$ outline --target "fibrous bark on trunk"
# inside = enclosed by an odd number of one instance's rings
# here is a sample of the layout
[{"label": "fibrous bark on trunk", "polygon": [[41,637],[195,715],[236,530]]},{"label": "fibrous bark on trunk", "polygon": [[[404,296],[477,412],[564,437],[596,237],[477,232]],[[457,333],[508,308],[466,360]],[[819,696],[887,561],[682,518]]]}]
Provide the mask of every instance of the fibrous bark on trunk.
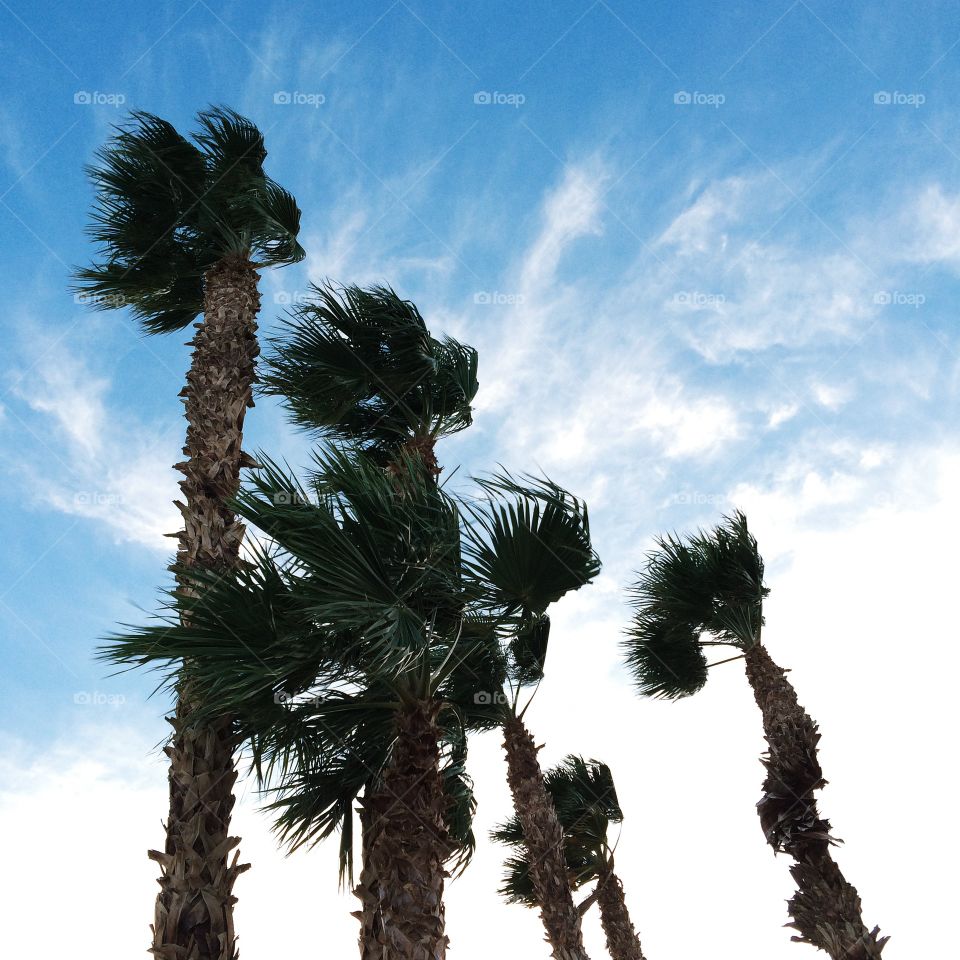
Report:
[{"label": "fibrous bark on trunk", "polygon": [[361,909],[352,913],[360,922],[359,946],[361,960],[378,960],[378,943],[381,938],[379,933],[380,919],[378,884],[372,870],[370,859],[371,840],[369,799],[372,795],[372,791],[369,796],[365,796],[360,805],[359,814],[361,829],[361,871],[359,881],[353,892],[361,902]]},{"label": "fibrous bark on trunk", "polygon": [[504,725],[504,743],[508,767],[508,780],[517,816],[521,824],[529,856],[530,874],[543,923],[555,960],[588,960],[582,938],[580,915],[574,903],[565,863],[563,832],[552,801],[546,789],[532,736],[518,717],[510,716]]},{"label": "fibrous bark on trunk", "polygon": [[[204,320],[196,325],[191,365],[182,395],[188,424],[184,460],[175,467],[182,472],[183,502],[176,502],[184,519],[176,562],[180,568],[198,567],[225,572],[237,564],[243,528],[226,504],[237,493],[241,467],[253,463],[241,450],[244,415],[251,402],[257,353],[256,318],[259,307],[256,271],[248,261],[234,257],[220,262],[205,274]],[[238,839],[229,835],[236,776],[233,758],[235,744],[230,719],[199,723],[192,720],[196,704],[186,662],[180,680],[171,741],[168,747],[170,804],[164,852],[151,851],[149,855],[161,865],[151,952],[162,960],[235,960],[237,954],[233,921],[233,886],[237,875],[249,866],[239,864]],[[186,573],[178,574],[180,593],[189,597],[195,589]]]},{"label": "fibrous bark on trunk", "polygon": [[444,864],[452,849],[444,818],[446,802],[440,770],[438,703],[408,705],[397,712],[395,744],[380,784],[364,802],[369,840],[368,855],[356,893],[363,903],[361,956],[384,960],[443,960],[447,950],[443,897],[446,874]]},{"label": "fibrous bark on trunk", "polygon": [[830,822],[819,815],[814,792],[826,784],[818,759],[819,728],[799,704],[794,687],[759,642],[745,652],[746,672],[762,715],[768,751],[762,760],[767,771],[758,811],[765,837],[775,851],[787,852],[795,861],[790,870],[799,888],[787,906],[794,927],[800,934],[792,939],[813,945],[826,952],[834,960],[877,960],[888,938],[879,936],[879,928],[868,929],[862,921],[860,898],[855,888],[845,879],[831,854]]},{"label": "fibrous bark on trunk", "polygon": [[601,922],[606,938],[607,948],[612,960],[644,960],[639,938],[631,921],[624,895],[622,882],[610,868],[599,877],[597,887],[597,897],[601,918]]}]

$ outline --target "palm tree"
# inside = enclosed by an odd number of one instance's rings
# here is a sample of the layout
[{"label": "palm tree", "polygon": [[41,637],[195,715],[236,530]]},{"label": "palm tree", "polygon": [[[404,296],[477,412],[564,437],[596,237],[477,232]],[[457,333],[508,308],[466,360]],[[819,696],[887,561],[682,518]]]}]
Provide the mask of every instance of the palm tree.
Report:
[{"label": "palm tree", "polygon": [[[97,263],[76,271],[77,289],[98,308],[129,306],[145,333],[164,333],[182,330],[203,314],[190,345],[194,350],[182,395],[188,427],[181,471],[183,530],[178,534],[177,577],[184,598],[196,591],[195,569],[226,573],[237,565],[243,530],[228,503],[238,489],[240,468],[254,463],[241,449],[245,410],[251,405],[257,353],[258,269],[297,262],[304,254],[297,241],[300,213],[292,196],[264,174],[264,139],[254,124],[228,109],[216,108],[198,114],[199,130],[190,142],[160,117],[138,111],[101,151],[89,172],[97,191],[90,232],[103,254]],[[179,678],[172,736],[168,747],[170,800],[164,851],[150,851],[162,870],[153,926],[152,954],[165,960],[232,960],[236,957],[232,890],[237,874],[246,868],[230,850],[240,841],[229,836],[234,781],[234,741],[229,719],[210,717],[202,726],[190,722],[197,701],[187,663]]]},{"label": "palm tree", "polygon": [[[601,567],[590,540],[587,506],[551,482],[530,480],[525,487],[502,475],[482,483],[489,495],[510,497],[513,501],[483,513],[476,511],[466,547],[467,565],[474,579],[487,586],[493,604],[514,618],[515,625],[499,652],[503,664],[504,686],[483,692],[502,728],[509,786],[529,856],[531,881],[547,937],[556,960],[584,960],[587,956],[583,943],[580,919],[565,868],[563,829],[544,782],[536,744],[523,718],[543,677],[550,627],[547,607],[568,592],[591,582]],[[523,706],[519,700],[532,684],[535,689]]]},{"label": "palm tree", "polygon": [[[614,855],[608,838],[609,824],[622,822],[623,816],[609,767],[595,760],[587,761],[577,755],[572,755],[546,773],[544,781],[563,828],[566,865],[571,887],[575,890],[595,881],[595,889],[577,908],[582,917],[594,902],[598,901],[609,954],[613,960],[644,960],[639,939],[631,922],[624,896],[622,883],[614,871]],[[500,892],[508,901],[531,906],[537,905],[530,874],[530,860],[526,850],[522,825],[515,816],[491,832],[491,838],[514,849],[514,854],[506,862],[507,869]]]},{"label": "palm tree", "polygon": [[[545,641],[546,605],[586,581],[582,571],[572,576],[569,564],[596,566],[582,504],[548,481],[524,485],[503,474],[482,483],[483,500],[470,504],[452,497],[437,483],[436,439],[468,426],[476,381],[476,352],[453,341],[432,339],[415,307],[386,288],[337,290],[326,286],[291,318],[268,363],[264,389],[282,396],[299,424],[337,444],[318,453],[307,487],[268,461],[236,503],[240,514],[273,542],[275,550],[229,580],[210,580],[201,597],[192,599],[183,626],[144,628],[120,639],[107,656],[124,663],[173,662],[184,648],[194,650],[207,708],[236,717],[240,735],[280,771],[282,801],[299,790],[303,811],[315,801],[308,779],[290,786],[290,769],[312,775],[328,763],[322,739],[277,720],[277,699],[306,697],[310,706],[294,712],[298,720],[313,714],[323,723],[343,707],[344,690],[358,708],[378,713],[392,747],[383,762],[360,768],[361,780],[344,789],[338,810],[348,809],[362,788],[363,868],[358,892],[363,905],[364,957],[432,959],[444,956],[443,881],[451,849],[440,757],[451,726],[486,729],[500,723],[501,709],[485,691],[501,690],[508,668],[532,677],[530,640]],[[317,752],[317,765],[303,762],[305,750]],[[250,655],[237,657],[237,637]]]},{"label": "palm tree", "polygon": [[[384,468],[388,484],[384,498],[434,497],[439,509],[427,508],[399,538],[412,534],[417,542],[403,561],[417,560],[394,586],[397,597],[413,599],[416,638],[405,628],[406,659],[378,661],[372,672],[387,670],[396,702],[392,752],[375,787],[365,793],[363,809],[363,871],[356,892],[361,901],[361,953],[431,958],[445,954],[443,899],[444,864],[452,852],[444,823],[439,754],[445,706],[436,686],[441,679],[431,656],[449,640],[444,634],[464,611],[455,567],[459,558],[458,525],[436,485],[441,470],[434,451],[437,440],[466,428],[471,422],[471,403],[477,391],[477,351],[450,338],[433,339],[415,305],[386,287],[338,289],[313,286],[311,299],[293,314],[282,336],[275,339],[264,389],[284,400],[296,424],[320,436],[354,446],[367,462]],[[410,910],[410,876],[419,878],[416,907]],[[426,580],[437,580],[432,588],[423,592]]]},{"label": "palm tree", "polygon": [[704,647],[724,644],[739,651],[746,664],[746,674],[761,712],[768,751],[763,760],[767,773],[758,810],[764,835],[775,852],[785,852],[795,861],[790,869],[798,888],[788,906],[797,941],[814,945],[836,960],[875,960],[888,939],[864,926],[858,892],[844,877],[831,854],[830,824],[818,811],[815,794],[825,783],[818,758],[819,728],[801,706],[784,670],[775,664],[761,641],[764,599],[769,591],[763,584],[764,565],[744,515],[738,512],[712,531],[686,538],[667,537],[660,540],[632,594],[637,612],[625,644],[628,663],[643,694],[674,699],[694,693],[706,683],[708,668]]}]

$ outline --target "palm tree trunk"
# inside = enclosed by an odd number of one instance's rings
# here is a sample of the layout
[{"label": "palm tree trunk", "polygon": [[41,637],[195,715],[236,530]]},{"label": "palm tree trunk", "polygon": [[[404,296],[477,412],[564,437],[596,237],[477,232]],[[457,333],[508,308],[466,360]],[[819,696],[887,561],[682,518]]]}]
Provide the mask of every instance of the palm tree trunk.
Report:
[{"label": "palm tree trunk", "polygon": [[[238,491],[240,468],[253,462],[241,451],[244,414],[252,402],[255,360],[257,355],[256,318],[259,307],[258,276],[252,264],[239,257],[218,262],[205,276],[204,320],[196,325],[191,365],[183,392],[187,430],[184,462],[175,465],[186,478],[180,482],[185,502],[176,502],[184,518],[184,528],[179,534],[178,566],[226,571],[238,564],[243,528],[226,503]],[[181,675],[171,741],[168,747],[170,804],[164,852],[149,852],[161,867],[151,953],[162,960],[234,960],[237,956],[233,919],[235,877],[250,865],[238,864],[237,838],[229,835],[236,772],[233,760],[235,743],[230,718],[201,724],[191,721],[196,702],[186,662]],[[188,576],[179,573],[180,592],[188,597],[195,591]]]},{"label": "palm tree trunk", "polygon": [[862,921],[860,895],[844,877],[831,855],[830,823],[819,814],[814,793],[826,784],[818,759],[819,732],[816,724],[798,703],[797,696],[783,669],[776,665],[759,641],[745,653],[746,673],[762,715],[768,751],[762,761],[767,771],[758,811],[765,837],[776,852],[787,852],[795,861],[790,870],[799,888],[787,906],[794,927],[800,934],[791,939],[816,946],[835,960],[873,960],[879,958],[887,937],[879,937],[879,927],[869,931]]},{"label": "palm tree trunk", "polygon": [[608,952],[612,960],[644,960],[639,938],[631,921],[625,900],[622,882],[610,868],[599,877],[597,888],[598,900],[601,917],[601,922],[606,938]]},{"label": "palm tree trunk", "polygon": [[372,792],[362,798],[359,814],[361,829],[361,870],[359,882],[353,892],[361,902],[361,909],[352,913],[360,922],[359,946],[361,960],[377,960],[378,944],[383,941],[380,935],[381,919],[379,907],[379,888],[370,863],[372,832],[370,828],[371,820],[370,807]]},{"label": "palm tree trunk", "polygon": [[580,915],[574,903],[565,863],[563,832],[551,799],[546,789],[533,738],[520,718],[511,714],[504,725],[504,743],[508,767],[508,780],[516,812],[521,824],[530,859],[530,873],[542,920],[555,960],[588,960],[582,938]]},{"label": "palm tree trunk", "polygon": [[[397,734],[391,757],[380,783],[366,804],[369,817],[369,855],[358,894],[364,904],[362,956],[386,960],[444,960],[447,944],[443,898],[445,872],[444,864],[451,851],[444,815],[446,802],[440,770],[438,704],[429,701],[402,708],[397,715]],[[368,942],[372,933],[375,944]],[[368,902],[372,893],[375,903]]]}]

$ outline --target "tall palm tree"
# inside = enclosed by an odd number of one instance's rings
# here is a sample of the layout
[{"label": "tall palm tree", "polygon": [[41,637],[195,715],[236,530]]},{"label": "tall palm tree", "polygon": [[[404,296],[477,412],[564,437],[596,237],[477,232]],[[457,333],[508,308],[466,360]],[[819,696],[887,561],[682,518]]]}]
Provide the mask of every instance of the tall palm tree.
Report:
[{"label": "tall palm tree", "polygon": [[[626,905],[622,883],[614,871],[614,854],[608,836],[610,824],[623,822],[623,815],[609,767],[595,760],[588,761],[571,754],[561,763],[547,772],[544,779],[546,788],[556,810],[564,832],[564,844],[567,872],[572,888],[577,889],[595,881],[595,890],[577,907],[582,916],[594,902],[598,902],[609,954],[613,960],[643,960],[642,949]],[[506,871],[500,892],[508,901],[533,906],[537,904],[530,873],[531,864],[525,845],[522,824],[515,816],[491,832],[492,838],[513,848],[514,853],[506,862]]]},{"label": "tall palm tree", "polygon": [[[184,597],[196,591],[195,569],[226,573],[237,565],[243,530],[228,503],[238,489],[240,468],[254,463],[241,449],[245,410],[251,403],[257,353],[258,269],[297,262],[304,254],[297,241],[300,213],[292,196],[264,174],[264,138],[253,123],[226,108],[201,111],[192,143],[162,118],[138,111],[99,153],[89,172],[97,192],[90,233],[102,251],[99,262],[76,271],[77,288],[99,308],[128,306],[147,334],[180,331],[202,314],[190,345],[194,350],[182,395],[187,422],[185,459],[178,464],[184,500],[176,502],[183,518],[175,571]],[[153,926],[152,953],[163,960],[232,960],[236,955],[233,915],[235,878],[242,869],[229,828],[234,799],[234,740],[229,719],[211,716],[202,726],[190,722],[196,703],[188,662],[180,675],[168,753],[170,799],[164,851],[150,851],[162,870]]]},{"label": "tall palm tree", "polygon": [[[380,945],[384,958],[419,960],[444,956],[446,945],[443,909],[444,865],[451,856],[442,773],[443,706],[437,692],[459,627],[455,545],[459,521],[446,496],[415,462],[405,461],[405,474],[389,473],[364,456],[333,449],[319,455],[311,490],[266,463],[240,501],[240,513],[274,543],[274,554],[260,556],[252,569],[238,571],[235,581],[209,578],[198,598],[172,597],[171,604],[185,614],[180,627],[147,629],[125,639],[114,654],[119,661],[174,661],[185,650],[192,650],[191,671],[203,695],[203,711],[233,716],[236,735],[253,741],[255,762],[274,763],[283,785],[287,771],[312,773],[308,752],[320,755],[321,772],[329,767],[330,718],[347,709],[368,713],[360,729],[376,729],[390,746],[380,765],[361,766],[364,807],[364,874],[377,878],[371,891],[378,920],[366,924],[387,941]],[[357,796],[357,788],[351,784],[340,809]],[[263,634],[257,629],[267,620],[276,624]],[[285,768],[284,742],[294,760]],[[237,658],[237,646],[250,649],[247,657]],[[299,722],[300,734],[282,728]]]},{"label": "tall palm tree", "polygon": [[[436,484],[441,470],[434,451],[437,440],[466,428],[471,422],[471,403],[477,391],[477,351],[450,338],[432,338],[416,306],[386,287],[336,289],[329,285],[312,288],[312,297],[294,313],[282,336],[274,340],[265,391],[282,398],[296,423],[315,434],[359,448],[365,461],[383,467],[390,483],[387,497],[434,496],[441,507],[433,516],[420,515],[410,529],[416,541],[412,581],[408,570],[394,588],[405,601],[409,590],[421,634],[406,651],[404,662],[387,659],[376,666],[392,673],[393,691],[400,699],[394,718],[396,733],[390,757],[375,786],[364,794],[363,833],[364,866],[356,893],[361,901],[361,953],[439,958],[446,950],[443,908],[444,863],[452,852],[444,824],[439,754],[445,704],[438,693],[433,653],[450,640],[446,633],[464,609],[458,582],[459,537],[457,524]],[[452,579],[423,593],[423,582],[440,572]],[[420,877],[416,909],[410,907],[410,876]]]},{"label": "tall palm tree", "polygon": [[767,773],[758,810],[763,834],[775,852],[785,852],[795,861],[790,869],[798,888],[788,906],[797,941],[814,945],[836,960],[875,960],[888,939],[863,924],[859,894],[841,872],[831,854],[830,823],[819,814],[815,794],[825,783],[818,758],[819,728],[799,703],[793,687],[761,642],[764,597],[770,592],[763,582],[764,564],[744,515],[737,512],[714,530],[683,539],[667,537],[660,540],[633,592],[636,614],[626,642],[627,661],[643,694],[671,698],[693,694],[705,684],[709,672],[704,647],[724,644],[739,651],[746,664],[746,674],[761,712],[768,751],[763,760]]},{"label": "tall palm tree", "polygon": [[[485,694],[503,731],[508,781],[530,859],[530,877],[546,934],[556,960],[586,960],[580,921],[565,866],[562,826],[545,785],[536,744],[525,722],[525,714],[543,677],[550,627],[546,608],[565,594],[592,581],[601,567],[590,540],[587,506],[550,481],[531,481],[524,488],[505,475],[482,482],[489,495],[510,497],[510,502],[483,513],[476,511],[466,546],[467,566],[476,581],[488,585],[493,604],[514,617],[515,627],[506,634],[500,651],[505,685]],[[534,691],[522,706],[520,697],[533,685]]]}]

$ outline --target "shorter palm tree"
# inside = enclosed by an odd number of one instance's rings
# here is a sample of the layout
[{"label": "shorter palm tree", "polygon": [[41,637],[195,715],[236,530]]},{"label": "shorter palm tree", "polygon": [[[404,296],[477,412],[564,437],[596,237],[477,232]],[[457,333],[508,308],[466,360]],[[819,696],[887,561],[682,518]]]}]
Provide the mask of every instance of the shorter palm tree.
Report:
[{"label": "shorter palm tree", "polygon": [[[499,636],[500,644],[494,655],[502,662],[503,685],[478,691],[488,705],[488,714],[502,726],[508,782],[530,858],[530,875],[547,938],[556,960],[587,960],[579,917],[564,864],[562,826],[546,789],[534,739],[525,722],[525,714],[543,678],[550,630],[547,607],[567,593],[588,584],[599,572],[600,562],[592,546],[587,505],[548,480],[534,481],[528,478],[525,487],[506,475],[481,483],[490,496],[507,500],[486,512],[473,510],[475,523],[468,528],[465,550],[468,572],[484,588],[491,607],[511,617],[511,628]],[[522,705],[521,699],[532,686],[533,691]]]},{"label": "shorter palm tree", "polygon": [[791,870],[798,887],[788,906],[797,941],[814,945],[836,960],[876,960],[888,938],[864,926],[858,892],[845,878],[831,855],[831,824],[819,814],[815,793],[826,784],[818,758],[819,728],[800,705],[794,688],[761,642],[763,601],[769,591],[763,582],[764,564],[744,515],[738,512],[715,529],[685,539],[661,538],[632,594],[636,613],[625,644],[627,660],[642,694],[673,699],[695,693],[705,684],[709,672],[704,647],[727,646],[740,652],[732,659],[745,659],[746,674],[761,712],[768,751],[763,760],[767,772],[761,799],[757,807],[764,836],[775,852],[785,852],[795,860]]},{"label": "shorter palm tree", "polygon": [[[613,960],[644,960],[641,946],[626,905],[622,883],[614,871],[614,851],[608,836],[610,825],[622,823],[623,818],[611,772],[608,766],[595,760],[585,761],[582,757],[570,755],[560,764],[546,773],[544,781],[564,832],[564,849],[569,880],[572,889],[579,889],[594,881],[595,889],[577,908],[582,916],[595,901],[599,906],[609,954]],[[520,819],[515,816],[490,833],[492,838],[513,848],[515,852],[506,862],[507,869],[500,892],[508,901],[534,907],[537,903],[531,876],[531,866]]]}]

